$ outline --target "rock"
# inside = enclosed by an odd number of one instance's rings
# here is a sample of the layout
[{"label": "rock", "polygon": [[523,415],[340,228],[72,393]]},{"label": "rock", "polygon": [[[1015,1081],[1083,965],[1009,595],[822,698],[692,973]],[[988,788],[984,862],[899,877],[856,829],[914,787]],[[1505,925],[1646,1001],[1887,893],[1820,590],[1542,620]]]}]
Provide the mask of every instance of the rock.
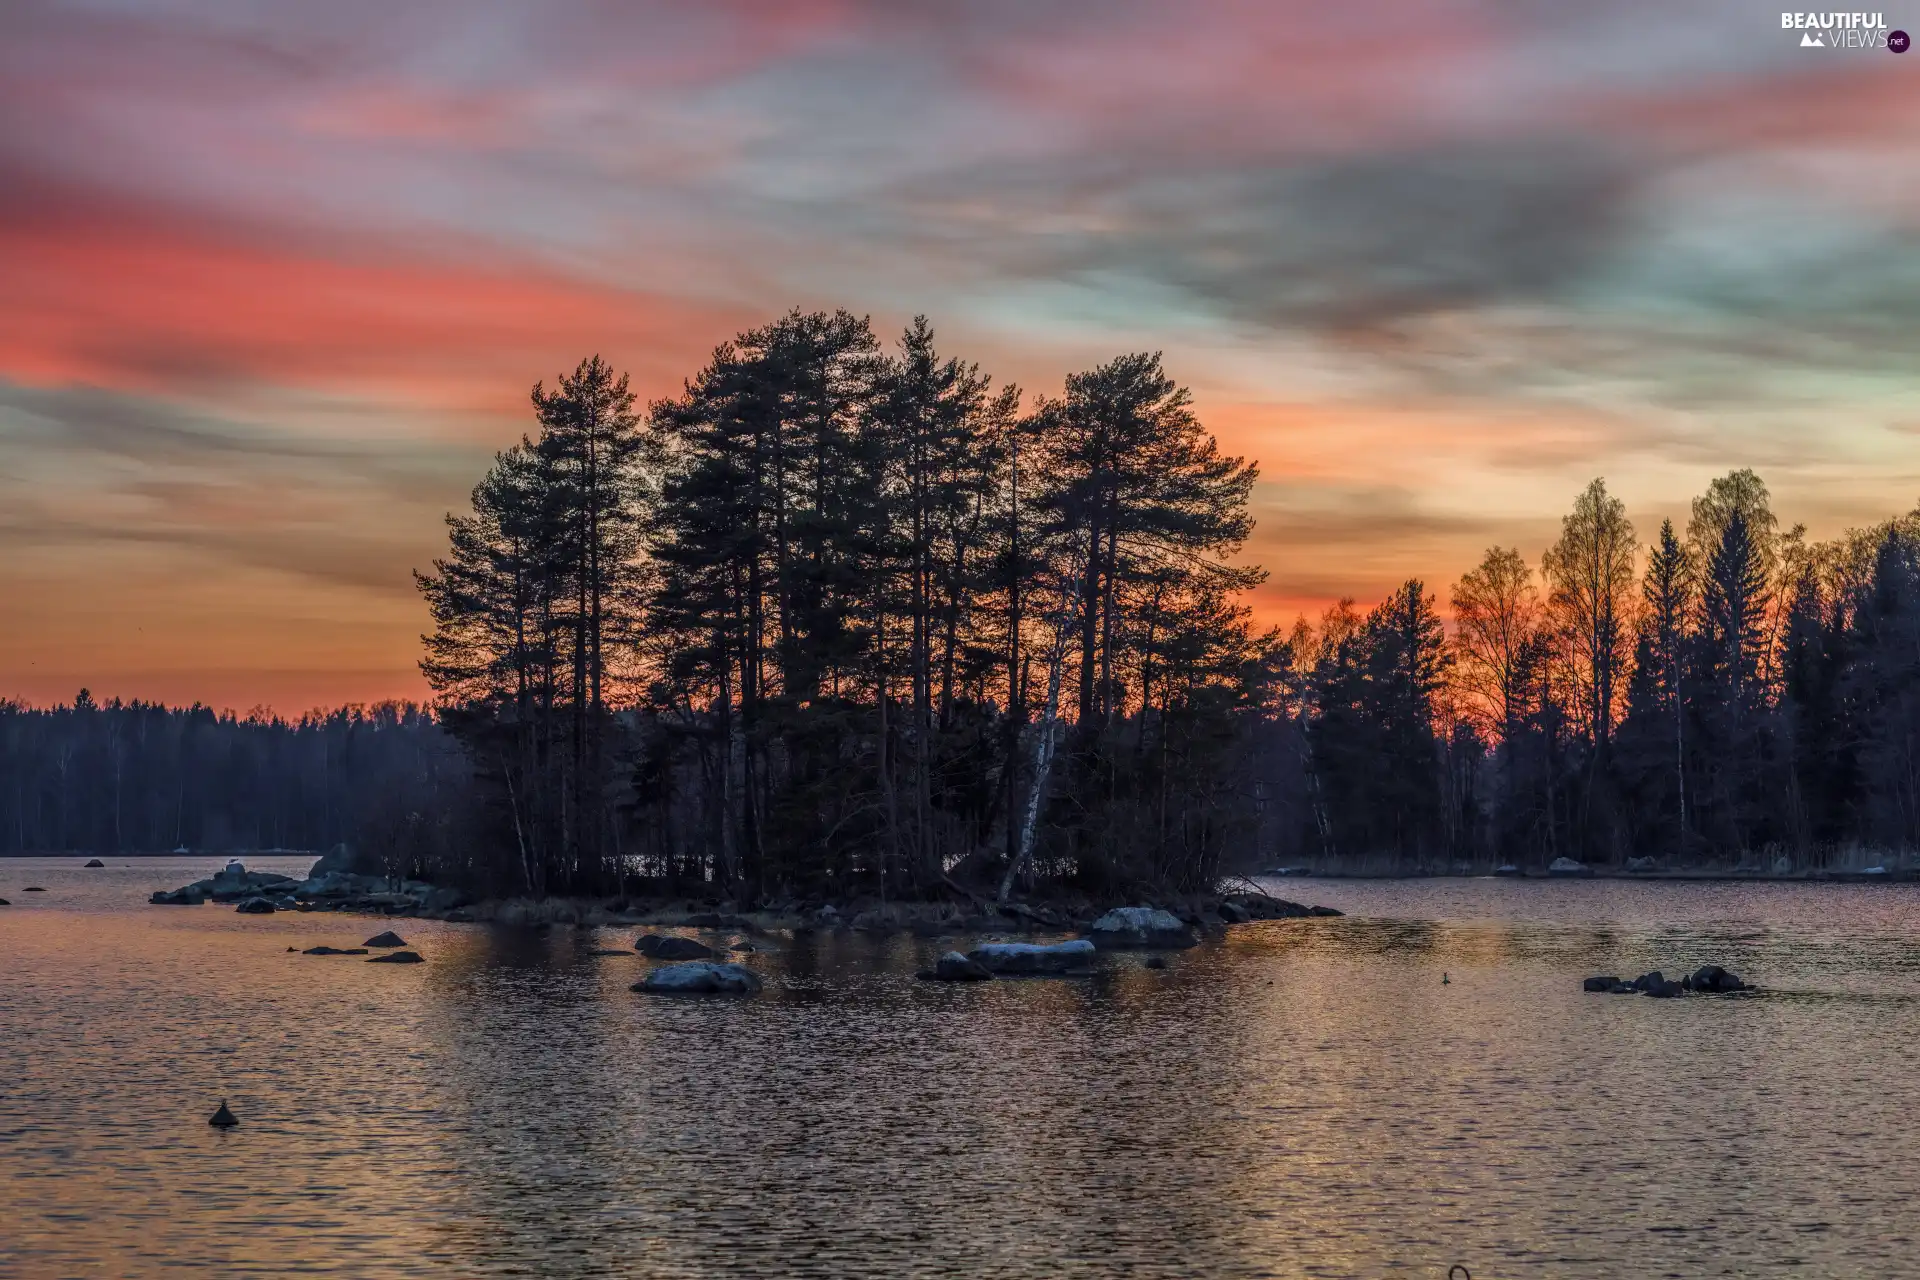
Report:
[{"label": "rock", "polygon": [[1863,876],[1872,877],[1885,877],[1889,875],[1888,869],[1883,865],[1877,865],[1872,867],[1864,868],[1859,874]]},{"label": "rock", "polygon": [[752,943],[743,941],[730,944],[729,950],[733,952],[744,953],[751,953],[759,950]]},{"label": "rock", "polygon": [[1735,975],[1718,966],[1706,965],[1696,970],[1686,981],[1686,985],[1695,992],[1715,993],[1734,992],[1748,989],[1746,984]]},{"label": "rock", "polygon": [[367,963],[382,963],[405,964],[422,963],[424,958],[416,952],[408,950],[396,950],[380,955],[371,957]]},{"label": "rock", "polygon": [[1143,949],[1184,948],[1197,945],[1198,939],[1190,927],[1178,917],[1161,909],[1143,906],[1116,908],[1096,919],[1088,930],[1093,945],[1102,949]]},{"label": "rock", "polygon": [[1582,863],[1567,857],[1553,859],[1548,868],[1548,875],[1552,877],[1566,878],[1589,877],[1593,875],[1593,871]]},{"label": "rock", "polygon": [[149,903],[159,905],[202,905],[206,900],[205,896],[195,890],[192,885],[175,891],[157,891],[150,895]]},{"label": "rock", "polygon": [[9,901],[3,898],[0,898],[0,906],[8,906],[12,905]]},{"label": "rock", "polygon": [[695,940],[676,936],[647,934],[638,939],[634,947],[639,953],[655,959],[675,961],[707,959],[715,955],[711,948]]},{"label": "rock", "polygon": [[236,909],[237,913],[250,914],[270,914],[275,912],[276,908],[273,902],[263,897],[248,897],[240,902]]},{"label": "rock", "polygon": [[1145,967],[1149,969],[1163,970],[1168,968],[1167,961],[1162,957],[1157,954],[1148,958],[1145,962]]},{"label": "rock", "polygon": [[83,869],[104,869],[106,864],[97,858],[93,858],[83,865]]},{"label": "rock", "polygon": [[1585,979],[1583,986],[1583,991],[1610,993],[1621,984],[1621,980],[1616,976],[1595,976]]},{"label": "rock", "polygon": [[242,877],[246,875],[246,869],[241,861],[237,859],[232,859],[225,866],[220,874],[229,877]]},{"label": "rock", "polygon": [[1657,859],[1651,856],[1629,857],[1626,863],[1626,870],[1631,873],[1648,873],[1656,871],[1658,867]]},{"label": "rock", "polygon": [[997,975],[1032,974],[1058,974],[1085,970],[1093,961],[1096,945],[1090,940],[1079,939],[1053,944],[1017,943],[985,943],[966,954],[968,959]]},{"label": "rock", "polygon": [[1660,998],[1672,998],[1681,995],[1684,989],[1679,983],[1666,979],[1660,971],[1652,971],[1635,979],[1630,988],[1649,996]]},{"label": "rock", "polygon": [[634,985],[632,990],[653,993],[678,994],[753,994],[763,987],[760,978],[748,968],[737,964],[706,961],[693,962],[665,965],[651,971],[644,980]]},{"label": "rock", "polygon": [[951,982],[970,982],[991,980],[995,974],[983,964],[958,951],[949,951],[941,956],[932,970],[921,971],[917,976],[924,980]]},{"label": "rock", "polygon": [[1251,922],[1253,917],[1246,908],[1231,900],[1223,900],[1218,906],[1217,911],[1221,918],[1230,924],[1239,924]]},{"label": "rock", "polygon": [[473,922],[475,918],[471,911],[456,909],[446,913],[445,920],[449,922],[467,923]]},{"label": "rock", "polygon": [[344,949],[323,945],[307,949],[301,954],[321,956],[346,955],[364,955],[368,953],[366,947]]},{"label": "rock", "polygon": [[237,1126],[239,1122],[229,1109],[224,1099],[217,1110],[210,1118],[208,1122],[211,1126],[224,1129]]},{"label": "rock", "polygon": [[357,859],[350,846],[342,843],[335,845],[332,850],[315,861],[308,871],[308,878],[313,879],[322,877],[332,873],[354,873],[358,868]]},{"label": "rock", "polygon": [[1518,878],[1524,875],[1520,868],[1512,864],[1503,864],[1495,868],[1493,874],[1498,877]]},{"label": "rock", "polygon": [[47,891],[43,887],[35,886],[28,886],[23,889],[23,892],[34,893],[38,893]]},{"label": "rock", "polygon": [[397,948],[407,946],[405,940],[392,931],[385,931],[366,940],[362,945],[371,948]]},{"label": "rock", "polygon": [[1309,908],[1307,914],[1312,917],[1341,917],[1345,913],[1333,908],[1315,905]]}]

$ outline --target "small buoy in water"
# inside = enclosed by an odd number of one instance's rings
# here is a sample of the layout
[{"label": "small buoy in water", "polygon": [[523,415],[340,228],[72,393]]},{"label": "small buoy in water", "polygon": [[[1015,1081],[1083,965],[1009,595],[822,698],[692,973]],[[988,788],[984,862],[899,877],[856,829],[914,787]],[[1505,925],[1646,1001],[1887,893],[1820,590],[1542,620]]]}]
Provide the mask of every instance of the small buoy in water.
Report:
[{"label": "small buoy in water", "polygon": [[1443,977],[1442,979],[1443,985],[1450,985],[1450,978],[1447,973],[1443,972]]},{"label": "small buoy in water", "polygon": [[237,1126],[239,1122],[229,1109],[224,1099],[218,1109],[207,1122],[212,1126],[224,1129]]}]

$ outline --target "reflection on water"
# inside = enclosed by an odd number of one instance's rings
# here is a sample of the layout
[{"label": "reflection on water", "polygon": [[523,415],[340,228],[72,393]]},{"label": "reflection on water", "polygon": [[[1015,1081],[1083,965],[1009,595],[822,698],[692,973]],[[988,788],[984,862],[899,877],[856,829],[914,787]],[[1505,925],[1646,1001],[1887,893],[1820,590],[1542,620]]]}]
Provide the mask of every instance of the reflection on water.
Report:
[{"label": "reflection on water", "polygon": [[[1153,972],[1122,956],[1093,978],[940,986],[912,980],[940,942],[839,936],[778,938],[746,959],[770,980],[756,1000],[659,999],[628,992],[649,961],[587,953],[631,941],[629,931],[516,932],[406,920],[399,929],[430,963],[410,968],[288,954],[287,947],[356,944],[381,926],[366,919],[144,906],[144,894],[207,870],[152,860],[87,873],[74,860],[1,860],[0,1017],[0,1274],[146,1274],[186,1267],[237,1274],[1186,1276],[1444,1274],[1459,1259],[1480,1275],[1920,1274],[1911,1207],[1920,1186],[1920,1141],[1903,1119],[1920,1016],[1920,892],[1896,886],[1336,881],[1284,889],[1350,911],[1348,918],[1246,926]],[[1711,959],[1770,989],[1760,997],[1661,1001],[1582,994],[1586,973],[1688,968]],[[223,1096],[244,1122],[226,1134],[204,1124]]]}]

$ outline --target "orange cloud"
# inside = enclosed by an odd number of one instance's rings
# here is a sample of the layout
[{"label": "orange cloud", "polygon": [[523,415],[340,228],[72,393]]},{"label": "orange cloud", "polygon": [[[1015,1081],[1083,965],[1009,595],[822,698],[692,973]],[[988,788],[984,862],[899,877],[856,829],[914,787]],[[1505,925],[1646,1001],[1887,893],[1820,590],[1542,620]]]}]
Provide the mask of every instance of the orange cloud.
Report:
[{"label": "orange cloud", "polygon": [[733,309],[670,296],[602,287],[521,262],[472,263],[416,245],[306,243],[284,233],[272,243],[244,228],[193,220],[163,209],[120,208],[68,196],[0,209],[0,285],[9,300],[0,310],[0,377],[36,385],[86,384],[127,390],[169,392],[248,383],[383,393],[439,406],[503,408],[519,399],[535,376],[570,366],[590,350],[633,365],[644,385],[668,390],[705,354],[713,334],[730,332],[750,318]]}]

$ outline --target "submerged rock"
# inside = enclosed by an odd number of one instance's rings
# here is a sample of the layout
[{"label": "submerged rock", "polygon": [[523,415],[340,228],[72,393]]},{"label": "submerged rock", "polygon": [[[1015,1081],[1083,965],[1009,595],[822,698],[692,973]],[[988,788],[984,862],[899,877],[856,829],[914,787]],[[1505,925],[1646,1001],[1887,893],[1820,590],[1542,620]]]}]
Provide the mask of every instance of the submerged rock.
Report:
[{"label": "submerged rock", "polygon": [[711,948],[695,940],[676,936],[648,934],[638,938],[634,949],[643,955],[656,959],[676,961],[711,958],[715,954]]},{"label": "submerged rock", "polygon": [[1095,944],[1086,938],[1050,944],[1020,943],[985,943],[966,954],[968,959],[997,975],[1040,974],[1058,974],[1085,971],[1094,959]]},{"label": "submerged rock", "polygon": [[916,976],[923,980],[954,982],[969,982],[991,980],[995,974],[983,964],[958,951],[949,951],[939,958],[933,969],[920,971]]},{"label": "submerged rock", "polygon": [[1197,945],[1198,939],[1191,927],[1172,913],[1157,908],[1141,906],[1116,908],[1097,918],[1087,930],[1093,945],[1102,949],[1150,949],[1183,948]]},{"label": "submerged rock", "polygon": [[655,969],[643,980],[632,987],[634,991],[671,994],[752,994],[762,989],[762,982],[756,974],[742,965],[707,961],[665,965]]},{"label": "submerged rock", "polygon": [[106,864],[98,858],[94,858],[83,864],[83,869],[104,869]]},{"label": "submerged rock", "polygon": [[1313,909],[1305,905],[1260,893],[1243,893],[1227,896],[1221,903],[1221,915],[1231,921],[1235,919],[1227,908],[1232,907],[1252,920],[1260,921],[1306,917],[1312,914]]},{"label": "submerged rock", "polygon": [[362,946],[372,948],[394,948],[403,947],[407,945],[404,939],[392,931],[385,931],[365,940]]},{"label": "submerged rock", "polygon": [[368,953],[365,947],[344,949],[323,945],[307,949],[301,954],[321,956],[344,955],[364,955]]},{"label": "submerged rock", "polygon": [[1617,976],[1605,975],[1586,978],[1582,989],[1588,992],[1613,993],[1622,991],[1633,992],[1638,990],[1632,983],[1625,982]]},{"label": "submerged rock", "polygon": [[32,893],[38,893],[47,891],[43,887],[35,886],[28,886],[23,889],[23,892]]},{"label": "submerged rock", "polygon": [[410,964],[423,962],[424,958],[416,952],[408,950],[398,950],[371,957],[368,963]]},{"label": "submerged rock", "polygon": [[156,891],[150,895],[149,903],[160,905],[203,905],[207,898],[191,885],[174,891]]},{"label": "submerged rock", "polygon": [[250,914],[270,914],[275,912],[277,908],[273,902],[263,897],[250,897],[240,902],[236,909],[237,913]]},{"label": "submerged rock", "polygon": [[1590,877],[1594,874],[1591,868],[1573,859],[1566,857],[1560,857],[1553,860],[1548,866],[1548,875],[1552,877],[1567,878]]}]

